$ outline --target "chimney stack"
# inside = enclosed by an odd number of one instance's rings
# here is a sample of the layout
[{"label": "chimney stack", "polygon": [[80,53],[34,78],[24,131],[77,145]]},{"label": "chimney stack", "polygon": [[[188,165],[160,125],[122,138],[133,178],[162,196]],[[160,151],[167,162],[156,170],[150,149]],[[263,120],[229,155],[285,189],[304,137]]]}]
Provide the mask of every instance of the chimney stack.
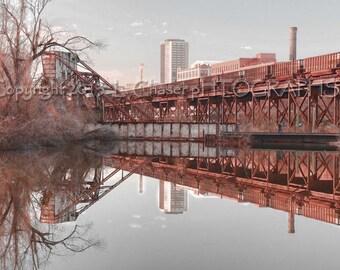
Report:
[{"label": "chimney stack", "polygon": [[291,61],[296,60],[297,42],[297,27],[291,27],[290,30],[290,53],[289,60]]},{"label": "chimney stack", "polygon": [[292,234],[295,233],[295,203],[292,197],[289,203],[288,221],[288,233]]}]

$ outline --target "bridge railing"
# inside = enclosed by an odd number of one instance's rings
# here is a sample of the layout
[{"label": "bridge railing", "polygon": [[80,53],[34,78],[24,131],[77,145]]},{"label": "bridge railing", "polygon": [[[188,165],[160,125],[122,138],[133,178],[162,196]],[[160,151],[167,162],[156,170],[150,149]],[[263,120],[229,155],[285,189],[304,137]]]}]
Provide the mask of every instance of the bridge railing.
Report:
[{"label": "bridge railing", "polygon": [[334,53],[318,56],[308,58],[304,59],[303,60],[303,65],[306,72],[320,71],[323,70],[329,69],[333,69],[337,67],[340,67],[340,52],[336,52],[338,53]]},{"label": "bridge railing", "polygon": [[285,62],[278,62],[273,65],[272,68],[271,72],[273,77],[276,78],[281,77],[292,76],[292,75],[297,73],[299,66],[299,65],[298,61],[289,61]]}]

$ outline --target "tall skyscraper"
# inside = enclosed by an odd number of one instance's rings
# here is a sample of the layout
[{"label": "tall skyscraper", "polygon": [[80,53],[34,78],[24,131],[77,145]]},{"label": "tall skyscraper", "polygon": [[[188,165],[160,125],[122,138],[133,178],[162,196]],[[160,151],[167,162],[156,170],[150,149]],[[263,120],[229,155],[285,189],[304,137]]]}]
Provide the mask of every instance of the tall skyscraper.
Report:
[{"label": "tall skyscraper", "polygon": [[160,48],[161,57],[160,66],[160,79],[161,83],[170,83],[176,81],[177,77],[177,69],[182,68],[187,69],[189,60],[189,47],[188,43],[183,40],[179,39],[168,39],[161,43]]},{"label": "tall skyscraper", "polygon": [[169,214],[182,214],[187,211],[187,191],[182,187],[180,187],[173,183],[160,180],[159,191],[159,207],[164,213]]}]

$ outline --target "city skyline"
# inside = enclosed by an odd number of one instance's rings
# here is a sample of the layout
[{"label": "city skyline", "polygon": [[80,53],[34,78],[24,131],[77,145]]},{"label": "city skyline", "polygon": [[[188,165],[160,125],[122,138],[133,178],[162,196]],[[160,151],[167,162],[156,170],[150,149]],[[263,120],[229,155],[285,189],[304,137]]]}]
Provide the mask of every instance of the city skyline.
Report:
[{"label": "city skyline", "polygon": [[[190,45],[190,55],[189,64],[200,59],[217,60],[217,61],[234,59],[240,57],[250,57],[259,52],[272,52],[277,54],[278,61],[289,60],[289,28],[296,25],[299,29],[297,57],[302,58],[338,51],[336,44],[339,38],[329,33],[336,30],[336,11],[340,4],[336,1],[327,1],[328,5],[315,1],[286,1],[282,3],[271,1],[215,1],[213,6],[203,1],[196,1],[155,3],[151,1],[140,2],[135,0],[125,3],[113,2],[106,0],[102,1],[102,8],[97,13],[92,11],[94,6],[91,1],[61,0],[52,3],[47,10],[47,18],[51,25],[57,28],[65,27],[94,39],[105,39],[108,47],[100,52],[93,51],[89,54],[98,72],[111,81],[119,80],[122,84],[138,81],[138,67],[140,63],[145,63],[145,80],[159,82],[159,45],[164,39],[175,38],[185,39]],[[214,14],[212,19],[204,19],[207,14]],[[73,13],[74,9],[78,8],[79,12]]]},{"label": "city skyline", "polygon": [[[0,173],[3,185],[0,189],[1,226],[0,231],[0,270],[25,269],[133,269],[192,270],[201,269],[270,270],[336,268],[340,220],[340,56],[338,30],[338,15],[339,1],[207,0],[130,0],[126,1],[112,0],[0,0],[0,110]],[[315,250],[321,250],[317,256],[311,256]]]}]

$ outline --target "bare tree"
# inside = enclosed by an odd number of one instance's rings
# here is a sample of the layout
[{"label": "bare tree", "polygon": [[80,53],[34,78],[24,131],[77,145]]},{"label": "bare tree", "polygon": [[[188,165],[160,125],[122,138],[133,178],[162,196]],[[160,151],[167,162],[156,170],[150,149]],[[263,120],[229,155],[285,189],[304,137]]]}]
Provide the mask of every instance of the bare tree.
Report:
[{"label": "bare tree", "polygon": [[100,47],[104,44],[100,41],[92,41],[83,36],[77,35],[65,35],[65,30],[55,29],[43,21],[42,15],[46,7],[52,0],[0,0],[1,5],[0,10],[1,19],[0,24],[0,65],[8,83],[12,88],[27,86],[31,81],[32,64],[36,61],[47,51],[53,47],[60,47],[73,52],[79,52],[94,47]]},{"label": "bare tree", "polygon": [[[36,142],[39,136],[38,145],[46,145],[57,137],[66,142],[74,141],[82,131],[83,125],[89,121],[96,121],[96,115],[88,110],[81,110],[77,104],[68,103],[59,96],[55,95],[47,101],[42,101],[36,94],[27,101],[15,95],[19,92],[26,91],[31,94],[35,84],[34,77],[42,55],[51,50],[66,50],[73,53],[84,53],[84,50],[92,48],[100,48],[104,45],[100,40],[92,41],[83,36],[73,34],[65,29],[50,26],[44,19],[44,12],[52,0],[0,0],[0,149],[17,147],[29,145]],[[63,136],[55,136],[59,129]],[[15,143],[8,142],[15,139]]]},{"label": "bare tree", "polygon": [[[81,252],[93,247],[99,247],[102,243],[93,233],[91,224],[68,226],[64,227],[57,224],[48,225],[40,222],[40,211],[43,200],[39,194],[47,189],[54,193],[65,192],[61,183],[67,172],[72,172],[69,183],[71,189],[77,190],[82,183],[79,177],[92,166],[92,160],[78,151],[74,153],[52,152],[47,153],[43,152],[28,155],[32,162],[27,162],[27,156],[16,154],[3,154],[0,158],[0,182],[2,187],[0,191],[0,269],[38,269],[49,261],[51,255],[65,256]],[[37,162],[43,155],[44,161]],[[59,185],[54,184],[57,180]],[[76,155],[78,159],[73,158]]]}]

